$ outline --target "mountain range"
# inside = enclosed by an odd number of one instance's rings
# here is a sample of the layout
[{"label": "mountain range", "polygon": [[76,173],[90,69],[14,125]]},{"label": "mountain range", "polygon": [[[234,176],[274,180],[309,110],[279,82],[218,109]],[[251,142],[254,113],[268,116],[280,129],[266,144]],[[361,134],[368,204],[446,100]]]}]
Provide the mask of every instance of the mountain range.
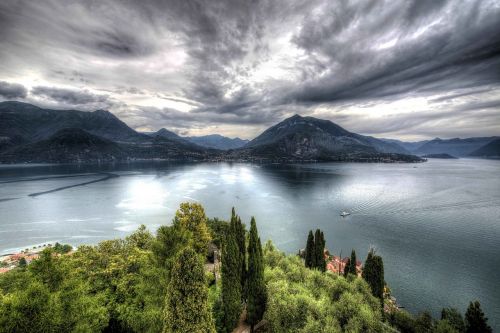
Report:
[{"label": "mountain range", "polygon": [[[88,112],[72,110],[51,110],[20,102],[0,102],[0,162],[7,163],[30,162],[46,162],[57,163],[118,161],[146,159],[207,160],[269,161],[345,161],[368,162],[412,162],[423,161],[417,155],[444,153],[461,156],[471,153],[499,137],[443,140],[439,139],[417,143],[406,143],[401,141],[388,139],[379,139],[350,132],[330,121],[310,117],[292,116],[271,127],[251,141],[214,135],[194,137],[183,137],[164,128],[156,132],[142,133],[135,131],[111,113],[103,110]],[[496,146],[487,150],[476,156],[489,156]]]},{"label": "mountain range", "polygon": [[[385,141],[394,143],[406,149],[409,153],[414,154],[419,156],[441,154],[448,154],[452,156],[458,157],[479,156],[472,154],[477,150],[493,141],[500,139],[500,137],[494,136],[492,137],[476,137],[461,139],[460,138],[444,139],[436,138],[432,140],[428,140],[417,142],[403,142],[398,140],[388,139],[382,139]],[[482,155],[488,157],[493,155]]]}]

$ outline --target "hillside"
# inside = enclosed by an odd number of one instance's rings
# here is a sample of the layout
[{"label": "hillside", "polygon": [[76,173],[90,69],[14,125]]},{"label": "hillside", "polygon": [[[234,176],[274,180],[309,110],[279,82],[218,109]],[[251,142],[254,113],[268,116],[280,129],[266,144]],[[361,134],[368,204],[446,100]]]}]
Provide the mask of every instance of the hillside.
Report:
[{"label": "hillside", "polygon": [[266,158],[289,158],[301,160],[329,160],[333,161],[352,160],[357,161],[383,159],[401,159],[418,160],[418,158],[406,157],[409,153],[403,148],[396,144],[350,132],[328,120],[323,120],[311,117],[303,117],[295,115],[268,129],[256,138],[248,143],[243,149],[248,155]]},{"label": "hillside", "polygon": [[497,140],[492,141],[476,150],[470,153],[469,156],[478,157],[496,158],[500,158],[500,139],[495,139]]},{"label": "hillside", "polygon": [[[232,332],[242,319],[256,328],[255,332],[279,333],[284,332],[375,332],[379,333],[410,332],[463,332],[460,328],[481,325],[485,328],[476,332],[491,332],[484,315],[474,315],[472,311],[483,314],[479,302],[471,302],[465,317],[459,311],[452,308],[443,308],[441,319],[434,319],[428,312],[415,316],[397,306],[385,281],[383,258],[371,249],[363,263],[359,261],[353,249],[350,258],[342,259],[328,252],[322,230],[316,229],[317,238],[304,236],[304,258],[295,254],[287,255],[276,248],[270,240],[262,246],[255,218],[251,219],[249,231],[233,209],[230,221],[207,217],[202,206],[197,203],[182,203],[171,225],[160,226],[154,235],[143,225],[123,239],[105,240],[96,245],[82,245],[73,251],[70,245],[50,244],[42,251],[33,253],[28,250],[7,257],[7,266],[0,275],[0,333],[23,332],[149,332],[153,333],[170,332]],[[344,264],[344,272],[335,271],[335,265],[351,261],[356,265]],[[317,264],[313,267],[307,265],[312,256]]]},{"label": "hillside", "polygon": [[109,140],[120,142],[144,142],[148,140],[148,137],[133,130],[111,113],[103,110],[98,110],[93,112],[89,112],[70,110],[53,110],[40,108],[30,104],[17,102],[0,102],[0,136],[10,141],[17,143],[28,143],[46,139],[61,129],[70,128],[77,128]]},{"label": "hillside", "polygon": [[7,150],[0,154],[0,162],[56,163],[91,162],[103,162],[123,160],[127,160],[127,154],[114,142],[98,137],[78,128],[66,128],[55,133],[47,139],[36,142],[14,147]]}]

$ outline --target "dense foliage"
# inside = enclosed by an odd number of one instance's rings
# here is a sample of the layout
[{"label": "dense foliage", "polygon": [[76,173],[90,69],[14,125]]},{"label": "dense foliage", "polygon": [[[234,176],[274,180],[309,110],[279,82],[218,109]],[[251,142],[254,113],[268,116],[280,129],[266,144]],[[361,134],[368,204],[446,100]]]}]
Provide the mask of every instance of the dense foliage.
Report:
[{"label": "dense foliage", "polygon": [[[325,253],[325,242],[323,232],[309,233],[304,261],[296,255],[288,256],[276,249],[269,240],[262,250],[256,222],[252,217],[248,234],[240,218],[233,212],[230,222],[207,218],[200,204],[182,204],[171,225],[159,227],[155,236],[143,226],[124,239],[108,240],[94,246],[81,246],[73,253],[68,247],[61,245],[43,250],[38,259],[0,275],[0,332],[152,332],[231,332],[243,320],[260,332],[410,332],[459,333],[492,332],[479,302],[471,302],[464,318],[457,309],[444,308],[438,321],[425,312],[415,317],[403,310],[383,311],[385,287],[382,258],[371,250],[364,265],[361,279],[355,274],[356,256],[353,249],[346,277],[324,271]],[[215,246],[223,250],[220,269],[216,251],[209,252]]]}]

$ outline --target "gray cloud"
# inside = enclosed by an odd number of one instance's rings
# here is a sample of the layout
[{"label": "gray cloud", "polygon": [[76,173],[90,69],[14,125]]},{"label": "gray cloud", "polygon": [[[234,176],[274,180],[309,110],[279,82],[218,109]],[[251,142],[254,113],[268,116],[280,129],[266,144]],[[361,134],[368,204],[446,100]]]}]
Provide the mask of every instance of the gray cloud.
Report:
[{"label": "gray cloud", "polygon": [[3,81],[0,81],[0,97],[2,97],[6,99],[10,99],[25,98],[27,94],[27,90],[23,85],[19,84],[11,83]]},{"label": "gray cloud", "polygon": [[[314,57],[323,57],[322,66],[327,70],[314,72],[323,74],[319,78],[315,76],[307,80],[305,84],[296,88],[287,98],[305,102],[331,102],[369,98],[397,97],[402,94],[429,93],[480,85],[497,84],[500,80],[500,36],[496,32],[500,31],[500,9],[492,7],[492,3],[487,1],[456,2],[452,1],[432,1],[394,2],[390,5],[383,1],[375,2],[360,2],[348,1],[326,3],[321,14],[314,17],[306,17],[299,33],[292,40]],[[384,48],[384,44],[393,42],[395,46]]]},{"label": "gray cloud", "polygon": [[72,105],[78,105],[96,103],[103,103],[108,100],[108,96],[104,95],[97,95],[84,90],[76,90],[64,89],[49,87],[37,86],[39,87],[35,87],[31,90],[31,94],[37,96],[42,96],[54,100],[54,101]]},{"label": "gray cloud", "polygon": [[[34,87],[29,96],[17,96],[39,102],[86,108],[107,106],[134,126],[156,128],[161,124],[183,130],[217,127],[221,132],[235,132],[252,128],[253,133],[293,113],[320,115],[366,134],[401,134],[403,130],[414,136],[428,135],[428,131],[417,123],[433,128],[453,118],[454,122],[493,119],[483,108],[473,114],[468,108],[479,100],[491,111],[498,110],[500,83],[500,7],[497,0],[469,1],[437,0],[372,1],[282,0],[150,0],[68,1],[63,4],[56,0],[5,0],[0,3],[0,77]],[[401,103],[414,111],[379,118],[388,120],[386,125],[370,118],[371,113],[384,113],[387,104],[409,101],[417,97],[428,100],[426,107]],[[477,135],[481,135],[484,127],[476,126]],[[489,127],[500,131],[500,122]],[[452,132],[451,125],[441,130]],[[372,127],[374,121],[382,127]]]}]

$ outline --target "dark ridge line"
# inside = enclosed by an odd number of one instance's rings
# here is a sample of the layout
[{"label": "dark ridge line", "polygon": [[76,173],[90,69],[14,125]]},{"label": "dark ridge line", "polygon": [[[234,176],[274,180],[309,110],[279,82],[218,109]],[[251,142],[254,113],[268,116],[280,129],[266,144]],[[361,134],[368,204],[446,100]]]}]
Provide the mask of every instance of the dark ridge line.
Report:
[{"label": "dark ridge line", "polygon": [[31,178],[27,178],[14,180],[6,181],[1,181],[0,184],[12,183],[28,181],[35,181],[53,179],[72,178],[86,176],[99,175],[103,173],[88,173],[86,174],[79,174],[73,175],[57,176],[45,177]]},{"label": "dark ridge line", "polygon": [[76,187],[83,186],[90,184],[108,180],[112,178],[116,178],[121,176],[118,175],[109,173],[102,173],[107,176],[104,177],[99,179],[86,182],[73,185],[66,186],[54,189],[47,191],[34,193],[27,195],[30,197],[36,197],[42,195],[51,193],[64,190],[67,189]]}]

